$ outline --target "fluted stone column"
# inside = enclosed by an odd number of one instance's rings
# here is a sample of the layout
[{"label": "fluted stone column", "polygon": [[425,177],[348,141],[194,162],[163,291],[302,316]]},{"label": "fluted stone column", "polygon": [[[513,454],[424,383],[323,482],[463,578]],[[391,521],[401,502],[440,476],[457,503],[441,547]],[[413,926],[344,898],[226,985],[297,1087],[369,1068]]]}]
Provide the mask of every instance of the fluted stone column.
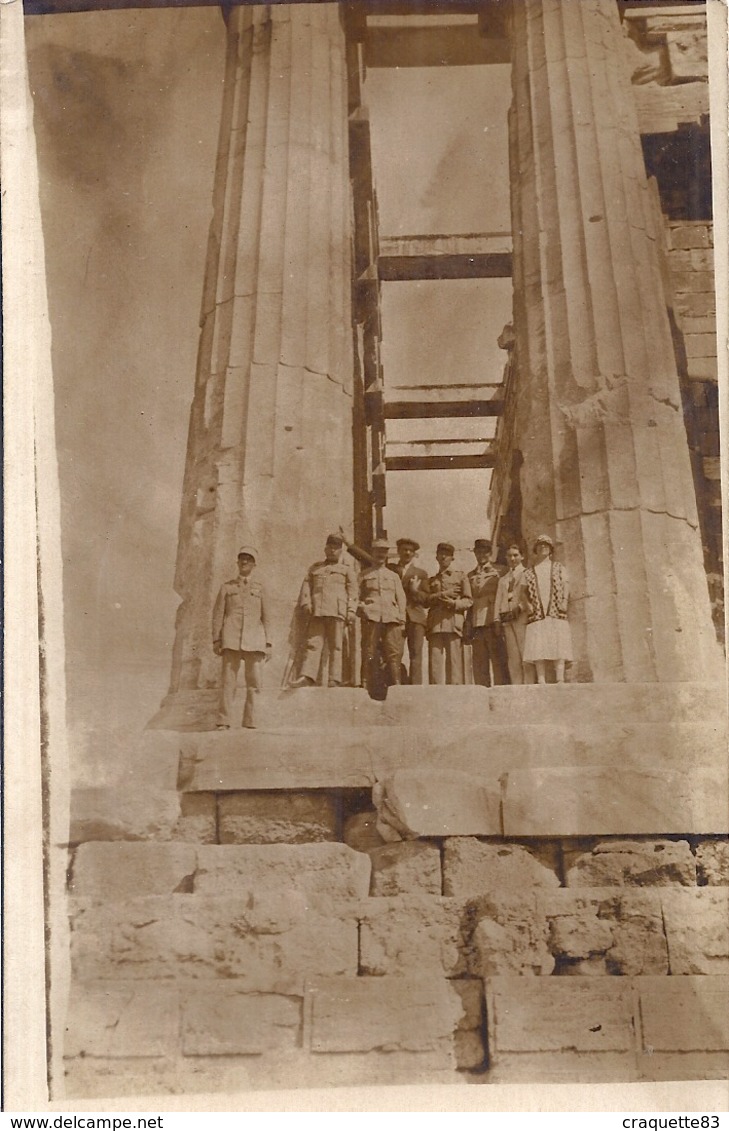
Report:
[{"label": "fluted stone column", "polygon": [[287,655],[289,622],[305,569],[321,555],[327,531],[352,522],[352,349],[349,193],[344,39],[336,3],[236,7],[230,11],[223,106],[202,311],[196,384],[190,422],[175,587],[182,599],[178,615],[169,706],[198,690],[218,685],[220,663],[211,649],[211,611],[219,585],[237,574],[236,555],[239,545],[250,542],[260,550],[259,576],[267,585],[273,613],[274,660],[266,669],[266,686],[278,686]]},{"label": "fluted stone column", "polygon": [[572,615],[577,678],[606,682],[699,680],[718,677],[719,655],[712,626],[678,378],[657,250],[661,232],[647,182],[629,77],[623,67],[622,34],[616,0],[513,0],[513,101],[510,116],[516,348],[519,387],[515,446],[522,451],[523,530],[530,541],[542,529],[557,536],[573,582]]}]

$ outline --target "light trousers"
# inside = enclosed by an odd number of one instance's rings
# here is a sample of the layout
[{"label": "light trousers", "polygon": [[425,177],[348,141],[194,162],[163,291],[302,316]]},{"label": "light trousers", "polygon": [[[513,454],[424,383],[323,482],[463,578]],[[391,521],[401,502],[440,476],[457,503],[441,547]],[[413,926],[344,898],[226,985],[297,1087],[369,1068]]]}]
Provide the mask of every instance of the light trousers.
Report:
[{"label": "light trousers", "polygon": [[243,727],[254,727],[256,723],[256,701],[261,688],[261,673],[265,654],[261,652],[246,652],[224,649],[222,653],[222,682],[220,707],[217,721],[218,725],[233,726],[233,708],[239,669],[242,659],[244,664],[246,695],[242,723]]},{"label": "light trousers", "polygon": [[455,633],[436,633],[429,634],[429,678],[431,684],[440,684],[459,685],[464,683],[463,666],[463,646],[461,636]]},{"label": "light trousers", "polygon": [[342,681],[342,668],[344,621],[335,617],[320,617],[312,616],[308,623],[306,648],[300,671],[301,676],[318,682],[322,654],[325,642],[328,648],[328,685],[339,685]]}]

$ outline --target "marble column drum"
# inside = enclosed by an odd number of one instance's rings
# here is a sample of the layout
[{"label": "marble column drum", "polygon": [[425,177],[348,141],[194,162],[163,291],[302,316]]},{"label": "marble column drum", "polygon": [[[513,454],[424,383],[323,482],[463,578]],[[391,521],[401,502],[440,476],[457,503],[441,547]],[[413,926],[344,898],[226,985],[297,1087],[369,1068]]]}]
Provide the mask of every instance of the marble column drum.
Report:
[{"label": "marble column drum", "polygon": [[542,530],[557,536],[572,579],[571,617],[576,655],[573,678],[604,682],[720,679],[721,660],[712,625],[678,377],[659,259],[660,222],[646,176],[617,5],[611,0],[514,0],[511,17],[513,98],[510,123],[517,388],[515,445],[522,453],[523,532],[529,541]]},{"label": "marble column drum", "polygon": [[211,612],[219,584],[237,575],[236,554],[240,544],[253,544],[260,553],[257,575],[267,586],[275,657],[264,674],[267,686],[278,686],[287,657],[290,619],[306,567],[323,556],[325,535],[341,523],[351,528],[353,503],[350,212],[344,36],[336,3],[234,7],[227,15],[227,54],[219,144],[202,308],[196,383],[190,421],[175,586],[180,598],[168,709],[181,697],[192,706],[195,692],[218,685],[220,663],[211,648]]}]

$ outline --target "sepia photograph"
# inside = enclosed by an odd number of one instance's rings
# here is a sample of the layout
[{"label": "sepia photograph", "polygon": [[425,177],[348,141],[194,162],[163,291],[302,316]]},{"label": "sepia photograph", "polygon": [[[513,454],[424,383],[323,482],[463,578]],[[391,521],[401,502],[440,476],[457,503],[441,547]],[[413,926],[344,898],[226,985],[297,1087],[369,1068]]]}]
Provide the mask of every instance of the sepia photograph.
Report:
[{"label": "sepia photograph", "polygon": [[[32,1012],[47,1102],[196,1104],[199,1096],[251,1098],[262,1092],[403,1086],[467,1088],[486,1111],[499,1087],[725,1082],[729,1076],[729,787],[721,417],[726,410],[727,8],[724,0],[273,0],[13,0],[3,6],[3,244],[6,362],[7,627],[5,932],[7,960],[32,970],[5,983],[11,1037]],[[29,1058],[6,1043],[6,1086],[10,1095]]]}]

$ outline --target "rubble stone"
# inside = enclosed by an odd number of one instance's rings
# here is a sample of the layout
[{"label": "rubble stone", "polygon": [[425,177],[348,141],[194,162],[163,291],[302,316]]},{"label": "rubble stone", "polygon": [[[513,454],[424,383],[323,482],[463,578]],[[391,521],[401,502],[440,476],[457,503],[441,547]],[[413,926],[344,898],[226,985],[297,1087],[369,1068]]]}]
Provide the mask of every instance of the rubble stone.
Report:
[{"label": "rubble stone", "polygon": [[371,895],[376,896],[387,896],[421,892],[440,896],[442,887],[440,850],[438,845],[422,841],[410,841],[391,844],[372,849],[369,853],[372,865]]},{"label": "rubble stone", "polygon": [[69,891],[75,896],[106,901],[123,900],[138,896],[171,894],[177,891],[191,890],[192,879],[196,866],[196,848],[191,845],[178,844],[89,842],[79,846],[75,854]]},{"label": "rubble stone", "polygon": [[601,905],[600,916],[610,916],[613,923],[614,944],[606,956],[608,974],[633,975],[669,974],[668,951],[663,921],[660,893],[645,891],[626,892]]},{"label": "rubble stone", "polygon": [[195,979],[237,978],[239,987],[251,993],[302,994],[304,978],[313,974],[356,975],[358,956],[357,918],[353,915],[319,914],[284,892],[256,898],[246,895],[148,897],[107,905],[77,903],[72,909],[71,928],[72,969],[79,980],[104,978],[161,980],[181,977]]},{"label": "rubble stone", "polygon": [[452,837],[445,842],[443,864],[443,890],[445,895],[464,899],[486,892],[520,891],[537,887],[559,887],[559,880],[555,872],[543,865],[524,847],[520,845],[482,843],[478,839],[467,837]]},{"label": "rubble stone", "polygon": [[718,839],[705,841],[697,846],[696,855],[698,878],[701,883],[712,886],[729,886],[729,842],[725,839]]},{"label": "rubble stone", "polygon": [[594,953],[585,958],[577,959],[561,959],[555,972],[562,976],[579,977],[590,976],[603,976],[608,973],[606,957],[604,953]]},{"label": "rubble stone", "polygon": [[[563,889],[559,892],[540,894],[538,901],[549,926],[550,949],[559,960],[566,961],[597,959],[580,969],[582,973],[600,972],[626,975],[668,973],[668,956],[658,892],[603,888],[599,889]],[[569,973],[568,967],[560,972]]]},{"label": "rubble stone", "polygon": [[620,841],[600,842],[591,851],[576,856],[566,873],[566,885],[571,888],[621,886],[626,885],[655,887],[675,884],[696,886],[696,866],[688,841]]},{"label": "rubble stone", "polygon": [[254,792],[229,794],[220,798],[219,805],[220,844],[275,843],[289,843],[293,844],[337,840],[338,809],[332,795],[317,793],[287,793]]},{"label": "rubble stone", "polygon": [[454,979],[449,984],[460,997],[463,1009],[463,1013],[454,1036],[456,1063],[458,1068],[462,1070],[481,1068],[486,1058],[484,1026],[484,995],[483,982],[479,979]]},{"label": "rubble stone", "polygon": [[174,836],[175,840],[205,844],[217,843],[217,799],[213,793],[180,794],[180,817],[175,829]]},{"label": "rubble stone", "polygon": [[222,985],[189,990],[184,996],[182,1019],[182,1052],[186,1056],[227,1055],[249,1054],[296,1047],[302,1027],[302,998],[271,994],[249,993],[244,987],[238,988],[235,982],[227,980]]},{"label": "rubble stone", "polygon": [[412,975],[407,976],[339,978],[312,978],[306,988],[304,1045],[315,1052],[416,1051],[439,1051],[445,1064],[455,1067],[453,1035],[462,1015],[461,1000],[448,981],[427,975]]},{"label": "rubble stone", "polygon": [[366,897],[369,893],[371,865],[369,857],[342,844],[321,843],[301,845],[276,844],[264,845],[227,845],[205,846],[198,849],[198,867],[194,882],[194,892],[202,894],[219,894],[225,892],[238,895],[245,891],[259,893],[271,891],[296,893],[318,903]]},{"label": "rubble stone", "polygon": [[458,1029],[464,1031],[480,1028],[483,1022],[484,994],[483,983],[481,979],[454,979],[450,982],[453,988],[459,995],[463,1008],[463,1014],[459,1022]]},{"label": "rubble stone", "polygon": [[663,891],[661,897],[671,974],[706,974],[716,975],[729,973],[729,889],[702,887],[692,890]]},{"label": "rubble stone", "polygon": [[543,975],[551,974],[555,964],[547,945],[547,923],[535,896],[488,896],[473,902],[468,908],[475,926],[467,950],[468,972],[474,976],[486,978],[509,973]]},{"label": "rubble stone", "polygon": [[459,772],[423,769],[398,771],[390,777],[377,782],[373,790],[373,799],[378,811],[378,831],[388,841],[421,837],[484,835],[501,835],[500,798],[497,780],[482,780]]},{"label": "rubble stone", "polygon": [[556,917],[550,921],[549,946],[552,953],[556,958],[585,959],[599,955],[605,955],[613,943],[613,932],[608,922],[598,919],[596,914],[583,913],[578,915]]},{"label": "rubble stone", "polygon": [[373,809],[363,812],[354,814],[345,822],[343,834],[344,843],[357,851],[366,852],[379,847],[386,843],[377,830],[377,811]]},{"label": "rubble stone", "polygon": [[464,972],[462,923],[462,905],[456,901],[429,896],[405,896],[398,898],[371,898],[363,906],[360,925],[360,972],[371,975],[409,974],[415,971],[430,970],[433,974],[452,977]]}]

